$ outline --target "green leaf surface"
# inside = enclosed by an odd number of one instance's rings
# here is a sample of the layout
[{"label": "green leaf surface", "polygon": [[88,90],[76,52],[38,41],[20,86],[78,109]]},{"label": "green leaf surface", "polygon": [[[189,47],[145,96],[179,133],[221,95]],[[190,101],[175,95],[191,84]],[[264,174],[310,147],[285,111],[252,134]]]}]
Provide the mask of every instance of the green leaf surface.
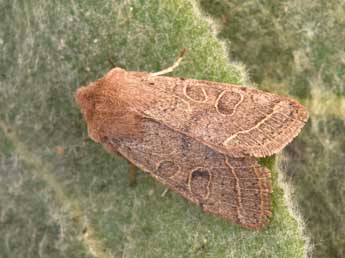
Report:
[{"label": "green leaf surface", "polygon": [[306,224],[306,231],[314,245],[313,258],[333,257],[345,257],[345,188],[345,61],[345,32],[345,2],[341,0],[324,1],[320,0],[289,0],[277,1],[273,0],[251,1],[234,0],[230,1],[220,1],[200,0],[203,10],[218,22],[218,36],[230,45],[229,53],[235,58],[245,63],[252,76],[253,81],[263,89],[291,95],[303,102],[310,114],[310,119],[300,135],[284,152],[284,169],[295,190],[294,196]]},{"label": "green leaf surface", "polygon": [[140,0],[118,1],[40,1],[0,0],[0,43],[1,47],[0,66],[0,257],[156,257],[302,257],[305,251],[305,241],[297,221],[290,213],[284,201],[282,189],[278,187],[276,171],[272,173],[273,189],[273,211],[272,222],[266,230],[255,232],[231,224],[224,220],[202,212],[200,208],[188,202],[177,194],[170,192],[162,198],[164,187],[142,172],[135,188],[128,187],[127,162],[119,157],[109,155],[97,144],[88,139],[84,121],[74,101],[74,93],[77,88],[102,76],[110,67],[107,61],[109,57],[117,64],[129,70],[156,71],[171,65],[182,48],[187,47],[189,51],[183,63],[172,75],[226,82],[243,83],[246,79],[242,67],[230,64],[223,46],[215,37],[209,23],[201,16],[193,3],[181,0],[174,1]]}]

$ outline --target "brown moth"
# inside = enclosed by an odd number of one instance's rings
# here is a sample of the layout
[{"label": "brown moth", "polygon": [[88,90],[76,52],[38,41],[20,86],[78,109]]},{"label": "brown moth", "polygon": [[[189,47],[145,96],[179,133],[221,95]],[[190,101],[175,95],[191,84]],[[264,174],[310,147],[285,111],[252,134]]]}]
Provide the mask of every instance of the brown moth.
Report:
[{"label": "brown moth", "polygon": [[95,141],[102,144],[110,153],[118,153],[171,189],[179,193],[192,202],[197,204],[205,211],[215,214],[247,228],[260,229],[267,225],[271,212],[269,171],[258,164],[256,157],[264,157],[278,152],[292,140],[301,130],[308,118],[308,114],[302,105],[291,99],[251,88],[223,83],[172,77],[160,76],[176,67],[182,58],[182,54],[177,63],[170,68],[157,73],[132,72],[119,68],[112,69],[104,77],[89,85],[78,89],[76,93],[76,99],[87,123],[89,136]]}]

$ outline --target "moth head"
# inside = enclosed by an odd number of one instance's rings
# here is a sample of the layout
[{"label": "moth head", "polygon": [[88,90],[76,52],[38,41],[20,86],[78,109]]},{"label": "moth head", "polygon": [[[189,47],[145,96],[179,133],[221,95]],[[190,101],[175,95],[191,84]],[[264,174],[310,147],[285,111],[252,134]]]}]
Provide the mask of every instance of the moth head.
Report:
[{"label": "moth head", "polygon": [[126,71],[120,68],[115,68],[110,71],[102,78],[88,85],[88,86],[79,88],[76,93],[75,96],[76,101],[80,107],[86,121],[90,138],[97,142],[103,142],[110,137],[114,138],[128,136],[135,133],[138,117],[131,110],[129,105],[120,94],[120,87],[125,84],[125,75]]}]

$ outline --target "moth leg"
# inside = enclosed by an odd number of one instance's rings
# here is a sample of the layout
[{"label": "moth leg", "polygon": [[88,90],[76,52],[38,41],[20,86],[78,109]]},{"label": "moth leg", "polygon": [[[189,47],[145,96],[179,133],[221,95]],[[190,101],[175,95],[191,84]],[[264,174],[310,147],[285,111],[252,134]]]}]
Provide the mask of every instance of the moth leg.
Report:
[{"label": "moth leg", "polygon": [[[136,179],[137,173],[136,171],[137,167],[132,163],[128,160],[127,159],[128,165],[128,179],[130,188],[135,186],[137,182]],[[120,152],[116,151],[114,151],[115,154],[122,158],[126,159]]]},{"label": "moth leg", "polygon": [[133,187],[134,186],[137,184],[136,178],[137,176],[136,167],[133,163],[129,162],[128,161],[129,168],[129,172],[128,176],[129,180],[129,186]]},{"label": "moth leg", "polygon": [[112,68],[115,68],[116,66],[110,57],[109,56],[108,61],[109,63]]},{"label": "moth leg", "polygon": [[176,68],[178,67],[184,56],[187,51],[187,48],[184,48],[177,59],[175,63],[171,66],[161,71],[150,74],[153,76],[157,76],[166,74],[171,72]]},{"label": "moth leg", "polygon": [[111,58],[110,56],[107,60],[112,69],[117,67],[121,68],[125,68],[125,66],[120,63],[118,63],[116,64]]}]

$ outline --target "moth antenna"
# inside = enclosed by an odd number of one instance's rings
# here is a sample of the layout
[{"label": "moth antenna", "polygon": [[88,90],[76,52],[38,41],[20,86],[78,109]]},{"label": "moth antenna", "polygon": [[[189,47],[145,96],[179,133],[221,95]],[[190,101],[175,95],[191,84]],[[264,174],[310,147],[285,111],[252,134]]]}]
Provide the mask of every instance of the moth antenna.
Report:
[{"label": "moth antenna", "polygon": [[178,57],[175,63],[171,66],[161,71],[150,74],[153,76],[157,76],[166,74],[171,72],[176,68],[178,67],[182,60],[184,56],[188,49],[186,48],[184,48]]},{"label": "moth antenna", "polygon": [[166,189],[162,192],[161,197],[165,197],[165,196],[169,190],[169,188],[164,188]]}]

